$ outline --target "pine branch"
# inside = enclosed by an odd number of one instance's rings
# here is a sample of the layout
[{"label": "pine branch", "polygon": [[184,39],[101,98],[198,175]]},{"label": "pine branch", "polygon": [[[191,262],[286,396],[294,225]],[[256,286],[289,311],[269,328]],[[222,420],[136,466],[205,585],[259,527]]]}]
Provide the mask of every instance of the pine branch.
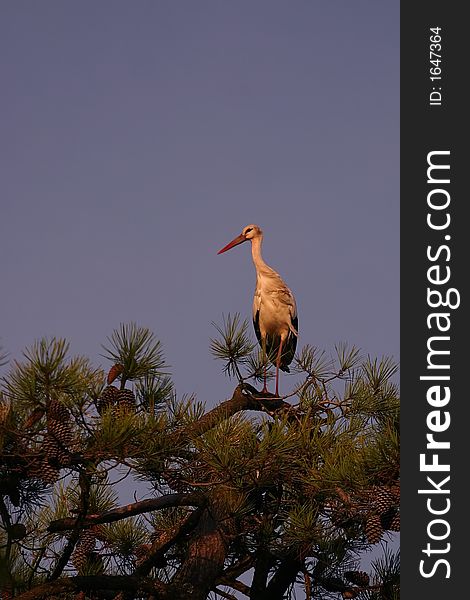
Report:
[{"label": "pine branch", "polygon": [[61,556],[57,562],[52,572],[48,577],[48,581],[53,581],[60,577],[72,554],[79,539],[84,520],[88,511],[91,487],[91,483],[90,479],[85,473],[81,473],[79,477],[80,493],[80,511],[77,518],[73,519],[73,523],[70,529],[73,529],[67,544]]},{"label": "pine branch", "polygon": [[245,596],[250,597],[251,592],[251,588],[242,582],[236,579],[235,580],[231,580],[230,583],[224,584],[240,592],[245,595]]},{"label": "pine branch", "polygon": [[[190,494],[170,494],[155,498],[144,500],[107,511],[103,513],[95,515],[87,515],[81,522],[81,527],[88,527],[94,525],[114,522],[140,514],[170,507],[183,506],[202,506],[205,502],[204,496],[198,493]],[[73,529],[77,523],[77,519],[73,517],[56,520],[51,522],[48,528],[48,532],[53,533]]]},{"label": "pine branch", "polygon": [[162,560],[166,552],[185,535],[196,527],[202,514],[205,509],[205,503],[191,513],[176,526],[165,532],[153,543],[149,551],[149,555],[135,570],[134,575],[139,576],[148,575],[152,568],[157,565],[160,560]]},{"label": "pine branch", "polygon": [[251,587],[251,593],[250,595],[253,600],[258,597],[262,598],[265,592],[270,569],[273,565],[273,561],[272,557],[264,545],[258,550]]},{"label": "pine branch", "polygon": [[102,346],[106,353],[104,356],[116,364],[120,365],[121,390],[127,381],[137,380],[148,375],[165,375],[162,371],[166,366],[160,342],[148,328],[138,326],[134,323],[123,324],[108,337],[109,346]]},{"label": "pine branch", "polygon": [[199,436],[216,426],[220,422],[228,418],[241,411],[248,410],[262,411],[271,415],[282,410],[291,410],[291,405],[278,398],[272,397],[261,397],[260,393],[254,388],[248,384],[243,384],[236,387],[231,399],[222,403],[204,415],[197,421],[188,426],[176,431],[172,436],[172,441],[175,445],[184,440]]},{"label": "pine branch", "polygon": [[297,556],[292,555],[284,558],[266,588],[266,594],[258,597],[260,598],[272,600],[282,600],[285,596],[287,590],[295,581],[298,572],[302,570],[303,564],[301,559]]},{"label": "pine branch", "polygon": [[167,586],[160,581],[148,578],[128,576],[96,575],[94,576],[78,576],[67,578],[63,578],[43,584],[41,584],[15,597],[15,600],[41,600],[41,599],[67,593],[85,591],[106,591],[108,590],[133,592],[139,595],[144,594],[150,594],[157,600],[167,598],[166,590]]},{"label": "pine branch", "polygon": [[[12,539],[10,531],[11,525],[11,520],[10,515],[5,504],[2,496],[0,494],[0,512],[4,526],[7,532],[7,541],[2,553],[2,561],[7,565],[10,561],[12,546]],[[1,577],[1,587],[5,590],[9,591],[13,589],[14,581],[10,572],[6,572],[4,573],[0,573]]]},{"label": "pine branch", "polygon": [[237,600],[235,596],[232,595],[217,588],[214,589],[214,590],[216,594],[227,600]]},{"label": "pine branch", "polygon": [[254,558],[251,554],[247,554],[247,555],[232,565],[226,568],[223,573],[216,581],[216,585],[224,585],[231,586],[231,582],[244,573],[252,567],[254,563]]},{"label": "pine branch", "polygon": [[217,579],[222,572],[227,552],[226,538],[221,530],[220,521],[213,513],[218,511],[205,509],[188,544],[188,550],[185,557],[172,580],[170,589],[174,600],[185,600],[190,597],[194,600],[205,600]]},{"label": "pine branch", "polygon": [[3,496],[0,496],[0,515],[2,519],[4,526],[7,531],[11,526],[11,520],[10,515],[6,506],[3,499]]},{"label": "pine branch", "polygon": [[214,322],[212,324],[220,335],[220,339],[211,339],[211,352],[215,358],[224,361],[224,371],[229,377],[236,376],[241,383],[243,379],[239,369],[239,365],[247,362],[251,353],[256,345],[252,342],[248,333],[248,324],[247,320],[241,321],[240,313],[236,313],[233,317],[229,314],[227,318],[223,317],[223,324],[219,325]]}]

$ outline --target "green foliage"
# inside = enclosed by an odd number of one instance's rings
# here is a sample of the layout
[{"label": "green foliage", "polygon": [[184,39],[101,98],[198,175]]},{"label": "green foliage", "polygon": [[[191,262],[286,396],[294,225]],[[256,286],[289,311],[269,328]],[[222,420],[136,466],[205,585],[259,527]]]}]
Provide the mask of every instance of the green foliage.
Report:
[{"label": "green foliage", "polygon": [[310,378],[319,380],[323,379],[329,375],[334,367],[333,359],[327,355],[326,352],[306,344],[300,351],[299,355],[295,358],[296,370],[301,373],[307,373]]},{"label": "green foliage", "polygon": [[364,597],[368,600],[399,600],[400,596],[400,551],[394,552],[386,547],[383,555],[373,561],[371,566],[374,574],[374,581],[380,585],[380,589],[366,593]]},{"label": "green foliage", "polygon": [[135,438],[138,434],[140,430],[140,421],[137,415],[130,413],[118,413],[113,407],[105,410],[101,416],[88,447],[91,454],[101,452],[103,456],[112,457],[118,457],[129,452]]},{"label": "green foliage", "polygon": [[204,412],[205,406],[192,394],[185,394],[179,399],[173,394],[168,398],[167,407],[169,422],[169,426],[173,428],[178,426],[189,425],[200,419]]},{"label": "green foliage", "polygon": [[274,379],[274,370],[269,355],[265,357],[261,347],[257,348],[245,359],[246,371],[246,375],[241,379],[242,381],[251,380],[256,383],[264,382],[265,373],[267,381]]},{"label": "green foliage", "polygon": [[[117,505],[118,497],[117,491],[112,487],[105,470],[100,472],[95,472],[91,482],[89,494],[87,501],[87,509],[89,513],[94,514],[109,511]],[[64,491],[66,496],[65,501],[68,507],[69,512],[78,513],[81,508],[81,488],[78,480],[74,477],[67,485]],[[61,502],[57,502],[57,508],[59,511]]]},{"label": "green foliage", "polygon": [[354,368],[361,362],[362,358],[359,349],[354,346],[353,345],[350,349],[347,343],[342,342],[336,345],[335,346],[336,357],[339,365],[339,369],[341,373],[350,371]]},{"label": "green foliage", "polygon": [[319,520],[319,508],[317,504],[307,500],[304,504],[297,504],[292,507],[287,514],[284,537],[284,541],[288,547],[293,547],[297,549],[310,544],[324,539],[325,533]]},{"label": "green foliage", "polygon": [[164,408],[165,403],[169,401],[173,393],[173,384],[170,377],[164,375],[156,374],[152,372],[148,372],[137,382],[136,387],[137,394],[143,407],[150,412],[153,413]]},{"label": "green foliage", "polygon": [[[247,322],[234,315],[216,327],[220,337],[210,342],[213,355],[222,361],[224,373],[240,382],[233,399],[209,411],[192,393],[178,398],[166,369],[160,343],[150,331],[132,324],[123,325],[108,338],[107,359],[122,366],[120,388],[105,383],[105,374],[82,357],[69,357],[69,345],[62,339],[41,340],[24,352],[23,361],[14,361],[4,380],[0,400],[0,446],[3,454],[0,469],[0,593],[27,591],[46,581],[76,574],[144,577],[168,587],[168,597],[174,597],[179,574],[197,572],[201,578],[208,572],[203,553],[218,548],[216,536],[222,536],[224,584],[238,590],[237,577],[253,568],[258,586],[269,585],[290,560],[300,565],[284,589],[285,597],[293,597],[294,585],[302,585],[316,597],[340,599],[345,592],[362,599],[398,598],[399,557],[386,550],[374,565],[369,582],[360,589],[345,574],[356,569],[362,552],[371,547],[371,516],[384,544],[399,521],[399,401],[395,362],[388,358],[362,357],[358,349],[339,343],[331,353],[306,345],[294,360],[291,390],[283,400],[262,396],[245,381],[263,381],[265,365],[258,346],[250,340]],[[137,509],[150,499],[163,502],[141,512]],[[376,497],[389,498],[390,507],[377,504]],[[121,500],[123,490],[135,498]],[[248,413],[242,398],[250,398]],[[129,591],[129,600],[142,595]]]},{"label": "green foliage", "polygon": [[15,403],[15,409],[26,409],[36,407],[45,408],[48,401],[59,396],[69,399],[68,403],[72,406],[82,401],[96,383],[99,371],[91,367],[88,359],[81,357],[68,358],[69,345],[65,340],[53,338],[40,340],[34,343],[32,347],[24,352],[25,362],[13,361],[13,367],[5,380],[5,393],[8,398]]},{"label": "green foliage", "polygon": [[136,548],[145,543],[148,539],[148,529],[143,519],[131,517],[131,518],[108,525],[103,533],[105,537],[107,546],[112,550],[114,555],[117,554],[123,559],[128,559],[134,556]]},{"label": "green foliage", "polygon": [[164,358],[160,342],[148,328],[140,327],[133,323],[128,324],[121,324],[119,329],[114,330],[110,337],[108,337],[108,345],[103,347],[106,353],[104,356],[113,362],[122,366],[123,370],[121,376],[121,381],[134,381],[149,375],[157,376],[166,374],[162,370],[167,368]]},{"label": "green foliage", "polygon": [[233,317],[229,314],[227,318],[223,317],[223,324],[219,325],[213,322],[212,324],[216,329],[220,337],[211,339],[210,348],[214,358],[224,361],[224,372],[230,377],[237,377],[241,379],[239,365],[246,364],[252,352],[256,345],[250,339],[248,332],[248,320],[241,321],[240,313],[236,313]]}]

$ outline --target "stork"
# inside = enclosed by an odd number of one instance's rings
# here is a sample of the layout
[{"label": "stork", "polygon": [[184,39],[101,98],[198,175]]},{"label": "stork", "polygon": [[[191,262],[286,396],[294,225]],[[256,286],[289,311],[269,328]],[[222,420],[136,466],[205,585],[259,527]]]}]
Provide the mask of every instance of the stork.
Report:
[{"label": "stork", "polygon": [[[259,226],[251,224],[242,229],[242,233],[221,249],[218,254],[223,253],[244,242],[251,241],[252,258],[256,271],[256,285],[253,302],[253,324],[258,341],[262,348],[265,364],[267,355],[276,367],[276,396],[279,396],[279,369],[289,373],[289,365],[292,361],[296,349],[298,333],[298,319],[295,298],[278,273],[265,263],[261,254],[261,249],[263,238],[263,233]],[[266,374],[266,367],[265,365],[263,394],[267,393]]]}]

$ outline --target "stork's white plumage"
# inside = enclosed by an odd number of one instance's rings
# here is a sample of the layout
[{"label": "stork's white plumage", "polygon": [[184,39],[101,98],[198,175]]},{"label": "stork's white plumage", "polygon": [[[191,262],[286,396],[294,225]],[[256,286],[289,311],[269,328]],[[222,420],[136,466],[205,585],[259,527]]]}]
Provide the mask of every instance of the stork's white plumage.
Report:
[{"label": "stork's white plumage", "polygon": [[[252,257],[257,277],[253,303],[253,322],[256,335],[265,355],[276,358],[272,361],[276,368],[276,395],[279,396],[279,369],[289,372],[289,366],[294,356],[297,342],[298,330],[298,319],[295,298],[278,273],[265,263],[261,254],[261,248],[263,237],[263,231],[256,225],[252,224],[245,227],[241,234],[220,250],[218,255],[246,241],[251,240]],[[263,393],[267,393],[266,377],[265,373]]]}]

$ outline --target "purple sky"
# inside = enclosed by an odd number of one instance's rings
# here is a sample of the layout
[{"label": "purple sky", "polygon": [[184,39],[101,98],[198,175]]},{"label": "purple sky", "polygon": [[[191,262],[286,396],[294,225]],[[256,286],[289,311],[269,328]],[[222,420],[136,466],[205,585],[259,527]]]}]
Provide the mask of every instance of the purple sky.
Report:
[{"label": "purple sky", "polygon": [[[211,405],[227,397],[234,389],[208,351],[212,323],[231,311],[250,317],[255,278],[248,244],[219,257],[215,253],[251,222],[259,224],[265,232],[264,257],[281,274],[297,297],[301,345],[308,343],[330,351],[339,340],[354,343],[371,355],[399,355],[399,2],[344,1],[145,1],[81,2],[14,0],[0,5],[0,60],[1,88],[0,159],[1,343],[13,358],[40,336],[66,336],[73,351],[100,362],[101,344],[120,322],[135,321],[152,329],[162,342],[179,394],[193,392]],[[291,386],[283,375],[281,391]]]}]

